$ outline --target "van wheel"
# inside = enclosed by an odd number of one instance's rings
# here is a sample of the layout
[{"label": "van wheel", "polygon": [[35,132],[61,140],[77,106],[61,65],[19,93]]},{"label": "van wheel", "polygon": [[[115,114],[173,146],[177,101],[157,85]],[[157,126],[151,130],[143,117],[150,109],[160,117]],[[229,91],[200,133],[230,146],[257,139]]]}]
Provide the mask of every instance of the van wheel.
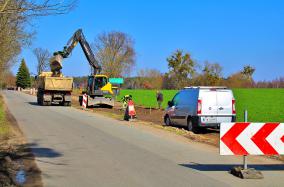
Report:
[{"label": "van wheel", "polygon": [[165,117],[164,122],[165,126],[170,126],[171,125],[171,121],[168,115],[166,116]]},{"label": "van wheel", "polygon": [[192,120],[188,119],[187,122],[187,127],[188,131],[192,131],[193,127],[192,122]]},{"label": "van wheel", "polygon": [[193,133],[198,134],[200,130],[195,124],[193,124],[191,119],[188,119],[187,121],[187,125],[188,131],[192,131]]}]

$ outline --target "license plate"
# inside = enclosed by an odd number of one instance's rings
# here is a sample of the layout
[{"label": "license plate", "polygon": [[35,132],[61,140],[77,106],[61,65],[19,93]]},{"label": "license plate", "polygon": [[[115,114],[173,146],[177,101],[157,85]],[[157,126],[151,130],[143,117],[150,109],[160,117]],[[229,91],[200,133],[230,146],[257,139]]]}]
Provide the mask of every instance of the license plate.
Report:
[{"label": "license plate", "polygon": [[201,120],[202,123],[216,123],[216,117],[202,117]]}]

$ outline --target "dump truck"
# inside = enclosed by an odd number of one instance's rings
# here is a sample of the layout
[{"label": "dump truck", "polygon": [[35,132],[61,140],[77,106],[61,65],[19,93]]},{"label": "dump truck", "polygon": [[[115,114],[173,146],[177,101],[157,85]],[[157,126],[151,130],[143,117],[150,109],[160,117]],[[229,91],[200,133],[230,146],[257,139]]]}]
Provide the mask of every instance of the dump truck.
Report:
[{"label": "dump truck", "polygon": [[73,78],[66,77],[60,76],[54,76],[53,72],[42,72],[37,78],[38,89],[37,96],[37,103],[40,105],[45,106],[49,106],[53,103],[55,103],[59,104],[63,106],[71,106],[71,94],[73,86]]}]

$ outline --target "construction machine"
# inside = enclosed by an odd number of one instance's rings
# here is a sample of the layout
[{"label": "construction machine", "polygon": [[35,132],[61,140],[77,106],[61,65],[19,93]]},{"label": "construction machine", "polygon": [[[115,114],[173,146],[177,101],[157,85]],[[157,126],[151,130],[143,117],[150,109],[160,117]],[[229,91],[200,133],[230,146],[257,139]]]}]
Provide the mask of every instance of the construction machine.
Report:
[{"label": "construction machine", "polygon": [[[107,106],[111,108],[114,106],[114,92],[113,87],[109,80],[108,76],[101,74],[100,73],[102,69],[101,65],[97,61],[94,55],[88,42],[83,34],[82,29],[78,29],[68,41],[66,46],[64,46],[63,50],[55,52],[53,60],[51,63],[54,70],[57,74],[61,74],[62,64],[62,59],[69,57],[73,50],[77,45],[79,43],[93,71],[91,75],[88,78],[86,91],[81,94],[87,94],[87,107],[97,105],[103,105]],[[83,96],[82,95],[78,98],[81,105],[82,105]]]}]

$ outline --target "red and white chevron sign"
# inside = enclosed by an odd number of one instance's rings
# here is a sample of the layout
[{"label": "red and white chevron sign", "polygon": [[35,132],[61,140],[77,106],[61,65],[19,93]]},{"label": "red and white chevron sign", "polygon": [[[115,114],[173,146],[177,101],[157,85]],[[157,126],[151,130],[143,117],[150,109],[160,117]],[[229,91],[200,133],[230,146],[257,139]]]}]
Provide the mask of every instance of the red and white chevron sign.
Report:
[{"label": "red and white chevron sign", "polygon": [[220,132],[220,155],[277,155],[284,154],[284,123],[221,123]]}]

